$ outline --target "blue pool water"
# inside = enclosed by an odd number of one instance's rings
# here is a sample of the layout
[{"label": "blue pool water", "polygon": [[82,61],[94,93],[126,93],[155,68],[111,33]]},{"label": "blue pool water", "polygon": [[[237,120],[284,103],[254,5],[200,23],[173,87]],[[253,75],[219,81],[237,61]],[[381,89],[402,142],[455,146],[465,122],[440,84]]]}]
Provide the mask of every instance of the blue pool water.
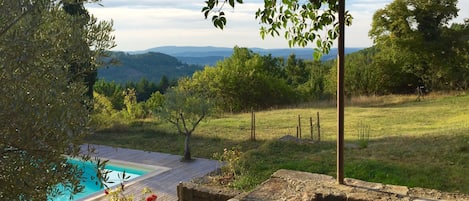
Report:
[{"label": "blue pool water", "polygon": [[[75,200],[86,197],[97,192],[102,191],[104,194],[104,186],[102,189],[100,186],[100,182],[96,179],[91,178],[96,176],[96,165],[89,162],[85,162],[78,160],[73,159],[69,159],[68,162],[76,165],[83,170],[83,178],[81,184],[85,187],[83,191],[77,194],[73,195],[73,200]],[[130,177],[126,180],[130,180],[137,177],[138,177],[147,173],[148,171],[121,166],[108,163],[105,167],[106,170],[111,170],[112,172],[108,173],[108,182],[115,182],[113,183],[107,183],[108,187],[111,187],[120,184],[123,172],[125,171],[126,177]],[[63,195],[56,197],[50,199],[53,201],[62,201],[69,200],[71,192],[67,190],[62,186],[56,187],[62,191]]]}]

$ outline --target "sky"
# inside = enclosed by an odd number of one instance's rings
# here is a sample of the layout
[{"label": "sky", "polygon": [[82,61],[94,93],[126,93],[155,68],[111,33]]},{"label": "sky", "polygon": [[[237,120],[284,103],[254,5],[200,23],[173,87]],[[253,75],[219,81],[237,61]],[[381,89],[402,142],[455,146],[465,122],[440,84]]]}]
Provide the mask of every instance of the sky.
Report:
[{"label": "sky", "polygon": [[[201,12],[205,0],[102,0],[100,5],[87,5],[88,11],[100,20],[113,20],[114,26],[114,34],[117,45],[113,50],[122,51],[129,51],[144,50],[155,47],[164,46],[203,46],[232,47],[236,46],[254,48],[289,48],[288,43],[281,35],[274,38],[268,36],[262,41],[259,32],[260,24],[255,18],[255,13],[263,4],[263,0],[244,0],[244,4],[236,5],[235,9],[226,8],[225,12],[228,22],[224,30],[215,29],[210,19],[206,20]],[[345,47],[372,47],[372,41],[367,35],[371,27],[372,17],[375,11],[383,8],[393,0],[347,0],[346,8],[353,16],[352,26],[345,28]],[[469,0],[458,0],[459,16],[453,21],[462,23],[464,18],[469,18]]]}]

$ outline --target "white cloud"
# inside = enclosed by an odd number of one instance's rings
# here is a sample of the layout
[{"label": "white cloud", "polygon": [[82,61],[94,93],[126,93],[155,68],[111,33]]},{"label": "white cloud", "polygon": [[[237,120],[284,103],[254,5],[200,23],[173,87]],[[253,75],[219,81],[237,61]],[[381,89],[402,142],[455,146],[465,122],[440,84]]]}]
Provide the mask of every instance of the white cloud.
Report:
[{"label": "white cloud", "polygon": [[[169,45],[219,46],[232,47],[236,45],[245,47],[282,48],[288,47],[288,43],[281,36],[274,38],[268,37],[264,40],[260,39],[259,30],[260,25],[255,18],[255,13],[263,4],[263,0],[255,0],[247,2],[241,5],[237,5],[235,9],[224,9],[228,20],[227,27],[222,31],[214,28],[210,19],[205,20],[201,11],[205,0],[104,0],[100,2],[105,6],[87,5],[89,11],[100,19],[107,20],[113,19],[117,46],[116,50],[140,50],[158,46]],[[346,27],[346,47],[367,47],[372,45],[372,41],[368,36],[368,32],[371,28],[372,16],[375,11],[389,4],[393,0],[347,0],[347,6],[354,18],[352,27]],[[464,18],[469,17],[469,0],[460,0],[458,6],[461,10],[457,22],[462,22]]]},{"label": "white cloud", "polygon": [[346,8],[353,11],[358,11],[362,12],[373,13],[377,10],[383,7],[391,2],[390,0],[353,0],[351,1],[347,1]]},{"label": "white cloud", "polygon": [[259,26],[257,22],[254,18],[254,13],[262,4],[249,3],[238,5],[234,11],[227,10],[225,11],[228,21],[226,28],[222,31],[218,29],[214,28],[210,19],[205,20],[201,12],[202,4],[198,5],[196,9],[189,9],[178,6],[169,6],[170,3],[174,5],[174,1],[167,1],[167,6],[156,6],[149,1],[138,1],[134,5],[126,7],[123,0],[114,2],[109,8],[103,1],[104,7],[98,6],[92,6],[88,7],[89,11],[100,19],[107,20],[113,19],[117,45],[116,50],[139,50],[164,45],[208,45],[232,47],[236,45],[254,47],[254,46],[277,47],[279,41],[287,44],[282,40],[268,40],[270,43],[261,40],[258,32]]},{"label": "white cloud", "polygon": [[[103,7],[108,8],[118,7],[133,8],[189,8],[193,9],[195,8],[200,9],[203,4],[203,1],[191,0],[176,0],[178,1],[170,0],[105,0],[100,3]],[[88,7],[102,7],[96,4],[89,4]]]}]

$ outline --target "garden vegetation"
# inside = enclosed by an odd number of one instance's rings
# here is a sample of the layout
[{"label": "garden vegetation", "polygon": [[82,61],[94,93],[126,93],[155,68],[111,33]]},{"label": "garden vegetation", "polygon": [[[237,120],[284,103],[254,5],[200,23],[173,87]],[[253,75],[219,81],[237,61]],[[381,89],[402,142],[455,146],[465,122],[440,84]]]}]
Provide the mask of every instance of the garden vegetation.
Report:
[{"label": "garden vegetation", "polygon": [[[276,170],[282,168],[335,175],[335,112],[336,78],[335,61],[303,61],[292,55],[285,59],[259,55],[245,48],[235,47],[232,56],[172,83],[163,77],[158,85],[145,80],[125,85],[102,81],[95,82],[96,73],[108,49],[113,48],[112,22],[100,22],[87,13],[83,5],[86,1],[19,0],[2,2],[0,16],[0,81],[1,85],[0,114],[0,170],[0,198],[7,200],[44,200],[55,193],[56,184],[63,184],[74,192],[80,191],[78,170],[67,163],[63,154],[78,156],[83,137],[87,136],[86,142],[184,155],[189,162],[192,156],[209,158],[224,150],[236,150],[234,157],[237,164],[229,167],[235,179],[227,184],[232,187],[247,190],[252,188],[269,177]],[[346,56],[345,90],[350,102],[346,112],[346,176],[376,182],[441,189],[448,191],[469,193],[466,175],[469,158],[468,120],[469,34],[469,19],[462,23],[450,23],[457,15],[456,0],[429,1],[425,0],[396,0],[375,13],[369,35],[374,39],[374,46]],[[257,12],[256,16],[266,27],[261,28],[261,35],[278,35],[283,26],[286,30],[285,36],[291,45],[306,46],[309,42],[317,41],[318,50],[328,51],[337,35],[334,15],[337,11],[336,0],[322,0],[297,4],[293,1],[283,1],[279,7],[273,1],[265,1],[265,7]],[[317,111],[321,114],[321,142],[305,143],[281,142],[276,139],[293,133],[299,116],[312,117]],[[224,28],[226,19],[218,1],[209,0],[203,10],[206,18],[212,14],[215,27]],[[249,111],[256,111],[256,141],[249,140],[250,116]],[[415,92],[422,87],[433,94],[451,91],[450,95],[420,97],[417,103]],[[314,33],[325,26],[328,37],[323,37]],[[232,8],[243,1],[226,0]],[[225,151],[217,159],[230,160]],[[325,4],[329,5],[327,12],[317,12]],[[347,14],[347,24],[351,23],[351,16]],[[364,102],[357,101],[360,97],[367,97]]]},{"label": "garden vegetation", "polygon": [[101,65],[99,58],[105,55],[106,51],[114,46],[113,37],[109,34],[112,30],[112,22],[99,21],[87,12],[83,5],[86,1],[15,0],[15,1],[0,1],[0,72],[0,81],[2,97],[0,101],[0,200],[44,200],[57,194],[56,185],[61,184],[72,192],[79,192],[82,188],[79,184],[81,177],[80,171],[74,166],[67,163],[64,154],[78,157],[83,138],[92,132],[89,123],[90,117],[92,89],[96,75],[96,68]]},{"label": "garden vegetation", "polygon": [[[449,191],[469,192],[463,173],[467,166],[467,123],[463,123],[467,116],[467,98],[468,56],[469,44],[466,37],[469,32],[469,22],[448,24],[457,15],[456,0],[443,1],[397,0],[375,13],[370,34],[376,45],[346,56],[345,91],[350,103],[346,110],[346,176],[371,181],[403,185],[433,188]],[[336,88],[336,61],[306,61],[298,59],[293,55],[285,59],[259,55],[241,47],[235,47],[232,56],[194,73],[191,77],[182,79],[174,86],[173,90],[191,90],[211,103],[214,111],[207,121],[197,122],[199,127],[193,131],[192,143],[195,147],[191,152],[197,157],[210,157],[214,154],[233,147],[240,147],[239,170],[235,170],[237,179],[229,184],[234,188],[249,189],[268,178],[276,169],[283,168],[335,175],[335,111],[333,107]],[[149,118],[128,120],[100,128],[98,133],[89,138],[88,142],[179,154],[187,144],[175,134],[178,129],[158,113],[164,108],[165,93],[156,92],[159,102],[148,108],[148,113],[155,114]],[[287,134],[294,135],[298,114],[306,118],[313,116],[318,110],[321,114],[322,142],[295,144],[276,140]],[[256,141],[249,140],[250,112],[256,110]],[[219,13],[214,22],[219,29],[224,26],[223,14]],[[184,114],[187,105],[181,104],[176,114]],[[415,94],[423,85],[425,97],[420,97]],[[451,92],[450,95],[434,95],[442,92]],[[113,118],[99,118],[103,121]],[[138,104],[148,104],[143,100]]]}]

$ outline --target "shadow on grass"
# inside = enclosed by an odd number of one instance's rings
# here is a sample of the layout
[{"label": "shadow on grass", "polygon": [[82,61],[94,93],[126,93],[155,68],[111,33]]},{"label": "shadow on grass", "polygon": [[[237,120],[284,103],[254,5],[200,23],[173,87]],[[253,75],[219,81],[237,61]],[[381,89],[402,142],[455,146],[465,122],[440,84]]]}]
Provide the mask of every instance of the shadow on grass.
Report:
[{"label": "shadow on grass", "polygon": [[[436,135],[430,134],[418,137],[397,136],[370,140],[367,148],[346,148],[345,153],[345,176],[366,181],[415,187],[432,188],[450,192],[456,192],[469,193],[469,181],[466,176],[469,168],[469,130],[463,129],[449,134]],[[221,153],[226,148],[241,146],[243,167],[243,176],[233,183],[233,187],[244,190],[250,190],[270,177],[272,173],[279,169],[286,169],[326,174],[335,176],[336,158],[335,142],[331,141],[316,143],[298,143],[273,140],[264,141],[236,140],[220,137],[210,137],[194,134],[191,139],[191,148],[192,156],[196,158],[212,158],[214,153]],[[182,155],[184,144],[184,136],[167,130],[152,122],[138,122],[130,125],[126,129],[117,131],[110,129],[101,130],[85,140],[89,143],[100,144],[118,147],[128,148]]]},{"label": "shadow on grass", "polygon": [[[469,193],[469,181],[466,176],[469,165],[469,136],[465,130],[453,135],[417,137],[390,137],[370,141],[370,146],[364,149],[352,148],[345,150],[345,176],[366,181],[408,186],[438,189],[443,191]],[[246,152],[244,160],[251,181],[261,182],[269,178],[272,173],[279,169],[286,169],[326,174],[336,176],[336,152],[335,142],[324,142],[313,144],[298,144],[290,142],[269,141],[257,149]],[[245,185],[248,190],[256,185]]]},{"label": "shadow on grass", "polygon": [[[162,128],[160,124],[154,122],[136,121],[131,123],[127,126],[119,125],[116,127],[108,128],[99,130],[85,139],[87,143],[99,144],[118,147],[137,149],[147,151],[161,152],[179,155],[183,155],[184,143],[185,136],[174,131],[174,128]],[[231,140],[226,138],[218,137],[209,137],[201,136],[196,133],[191,136],[190,147],[191,145],[191,156],[198,158],[212,158],[213,154],[219,152],[223,152],[224,148],[228,149],[237,146],[241,146],[242,151],[252,150],[261,145],[266,141],[252,141],[248,140],[244,141]]]},{"label": "shadow on grass", "polygon": [[428,106],[435,107],[438,105],[445,105],[449,104],[454,105],[465,105],[469,99],[469,95],[448,95],[444,96],[434,96],[424,97],[419,100],[412,98],[408,97],[402,100],[392,100],[392,98],[389,100],[384,99],[384,100],[372,102],[372,101],[359,104],[353,104],[351,105],[347,104],[347,106],[354,106],[364,108],[409,108],[417,106],[420,107],[426,107]]},{"label": "shadow on grass", "polygon": [[466,176],[469,165],[469,137],[467,129],[463,129],[450,134],[440,134],[442,135],[430,134],[417,137],[401,136],[389,137],[371,141],[369,147],[365,149],[352,149],[346,150],[346,176],[363,180],[415,187],[419,187],[432,188],[447,191],[469,193],[469,181]]}]

